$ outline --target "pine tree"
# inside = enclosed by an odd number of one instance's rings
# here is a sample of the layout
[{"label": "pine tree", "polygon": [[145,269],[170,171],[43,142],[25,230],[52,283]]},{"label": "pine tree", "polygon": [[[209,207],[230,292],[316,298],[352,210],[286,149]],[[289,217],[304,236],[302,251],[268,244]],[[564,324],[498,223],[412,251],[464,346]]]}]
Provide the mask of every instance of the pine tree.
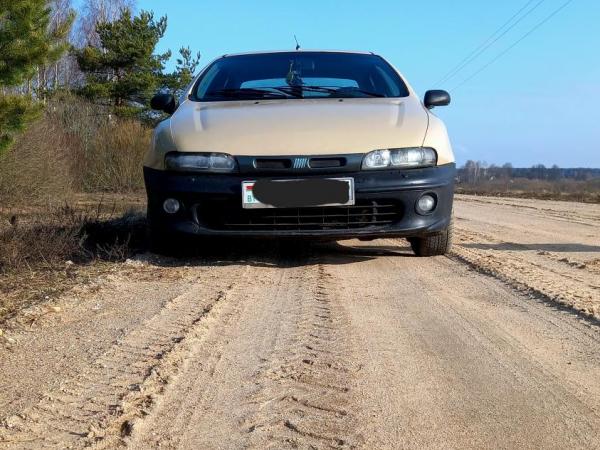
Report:
[{"label": "pine tree", "polygon": [[76,53],[79,65],[86,76],[86,84],[81,90],[82,94],[96,102],[111,105],[119,115],[138,115],[144,112],[150,98],[163,83],[164,64],[171,56],[170,51],[160,54],[155,54],[156,46],[165,33],[167,22],[166,16],[155,21],[152,12],[142,11],[134,17],[129,10],[125,9],[116,21],[99,23],[96,29],[100,43],[100,47],[89,45]]},{"label": "pine tree", "polygon": [[65,38],[69,31],[73,20],[73,16],[59,26],[49,29],[51,9],[46,0],[0,0],[0,153],[6,150],[12,143],[16,134],[21,131],[39,114],[40,108],[30,96],[18,95],[16,88],[32,78],[38,67],[52,62],[59,58],[66,48]]},{"label": "pine tree", "polygon": [[175,72],[165,77],[164,88],[172,91],[176,97],[180,96],[183,91],[192,81],[199,64],[201,56],[199,52],[194,55],[189,47],[182,47],[179,51],[179,56],[176,61],[177,64]]}]

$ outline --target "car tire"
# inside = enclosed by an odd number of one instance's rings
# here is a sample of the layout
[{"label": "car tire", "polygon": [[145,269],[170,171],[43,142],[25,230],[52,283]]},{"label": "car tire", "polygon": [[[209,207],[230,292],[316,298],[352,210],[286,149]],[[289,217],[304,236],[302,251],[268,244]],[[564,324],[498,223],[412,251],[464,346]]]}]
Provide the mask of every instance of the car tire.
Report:
[{"label": "car tire", "polygon": [[409,241],[411,245],[412,249],[416,256],[421,257],[427,257],[444,255],[450,252],[452,246],[453,236],[453,222],[452,219],[447,229],[439,233],[423,237],[411,238]]}]

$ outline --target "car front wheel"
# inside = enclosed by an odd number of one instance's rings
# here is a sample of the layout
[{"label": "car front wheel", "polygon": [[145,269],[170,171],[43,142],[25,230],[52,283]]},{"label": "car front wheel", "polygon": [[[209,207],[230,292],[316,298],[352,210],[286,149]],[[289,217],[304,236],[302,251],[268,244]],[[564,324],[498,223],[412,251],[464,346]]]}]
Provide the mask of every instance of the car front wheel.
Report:
[{"label": "car front wheel", "polygon": [[409,239],[412,249],[416,256],[425,257],[444,255],[450,252],[452,246],[453,236],[453,221],[451,221],[447,229],[442,232],[423,237],[413,238]]}]

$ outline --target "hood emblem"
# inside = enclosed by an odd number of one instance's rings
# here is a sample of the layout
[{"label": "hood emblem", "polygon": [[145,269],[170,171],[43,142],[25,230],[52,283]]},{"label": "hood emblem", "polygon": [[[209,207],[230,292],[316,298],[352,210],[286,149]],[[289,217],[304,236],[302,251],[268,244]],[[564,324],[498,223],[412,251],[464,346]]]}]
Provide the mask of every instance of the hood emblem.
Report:
[{"label": "hood emblem", "polygon": [[304,157],[299,157],[301,158],[294,158],[293,163],[293,169],[303,169],[308,167],[308,163],[309,159]]}]

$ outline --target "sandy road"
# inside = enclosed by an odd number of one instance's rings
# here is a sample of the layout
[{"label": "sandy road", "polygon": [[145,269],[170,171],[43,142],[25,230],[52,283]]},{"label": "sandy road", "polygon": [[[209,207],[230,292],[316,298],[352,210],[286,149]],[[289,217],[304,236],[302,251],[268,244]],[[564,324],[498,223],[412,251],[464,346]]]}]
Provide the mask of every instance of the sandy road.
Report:
[{"label": "sandy road", "polygon": [[478,269],[495,276],[522,290],[536,293],[600,319],[600,205],[552,201],[460,196],[456,206],[457,236],[455,254]]},{"label": "sandy road", "polygon": [[76,291],[60,300],[61,313],[45,314],[35,311],[13,323],[7,333],[16,343],[0,349],[0,448],[122,447],[155,448],[600,448],[600,328],[594,318],[600,294],[595,260],[600,257],[599,208],[581,209],[573,204],[535,206],[521,200],[466,199],[457,201],[458,244],[453,258],[414,259],[403,242],[384,240],[366,243],[351,241],[313,246],[236,246],[190,260],[164,260],[146,256],[122,266],[92,289]]}]

